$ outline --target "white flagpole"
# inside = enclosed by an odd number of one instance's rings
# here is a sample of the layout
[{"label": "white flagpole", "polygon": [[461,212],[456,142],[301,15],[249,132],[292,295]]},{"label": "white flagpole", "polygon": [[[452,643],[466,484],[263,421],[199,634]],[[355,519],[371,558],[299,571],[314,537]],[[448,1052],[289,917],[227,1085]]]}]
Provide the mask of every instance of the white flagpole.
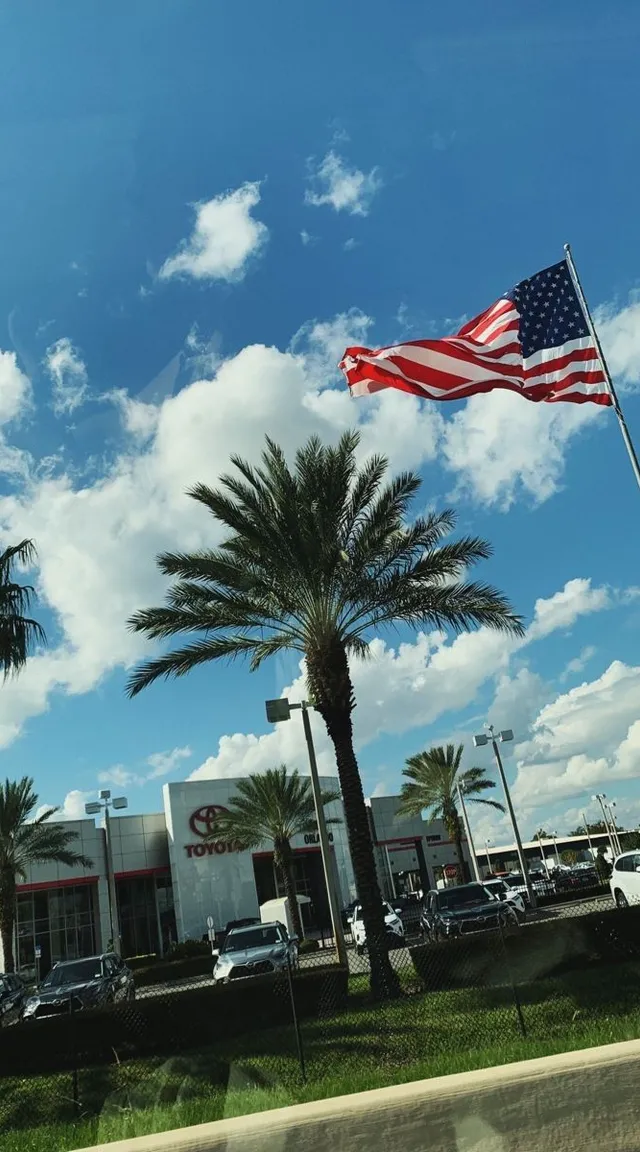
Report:
[{"label": "white flagpole", "polygon": [[637,483],[640,487],[640,463],[618,400],[615,388],[603,352],[578,274],[574,263],[570,245],[565,243],[564,248],[567,263],[572,280],[592,338],[598,354],[611,398],[614,411],[617,417],[620,429]]}]

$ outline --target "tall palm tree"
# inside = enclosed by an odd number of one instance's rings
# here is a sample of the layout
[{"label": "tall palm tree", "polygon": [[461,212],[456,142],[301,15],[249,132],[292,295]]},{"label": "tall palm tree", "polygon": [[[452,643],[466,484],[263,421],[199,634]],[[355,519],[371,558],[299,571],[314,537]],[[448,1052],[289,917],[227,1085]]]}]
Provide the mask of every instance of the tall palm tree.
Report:
[{"label": "tall palm tree", "polygon": [[[294,876],[294,859],[291,841],[295,836],[315,831],[317,827],[313,796],[309,779],[300,776],[296,769],[287,774],[286,764],[251,776],[238,782],[235,796],[228,806],[228,810],[217,817],[215,835],[238,840],[247,848],[255,848],[266,842],[273,842],[275,866],[281,877],[291,913],[294,931],[300,939],[303,935]],[[339,792],[322,792],[323,805],[339,799]],[[327,819],[327,823],[337,822],[334,819]]]},{"label": "tall palm tree", "polygon": [[77,833],[58,824],[47,823],[59,809],[50,807],[33,819],[32,814],[38,803],[38,797],[33,790],[33,780],[27,776],[18,781],[6,780],[0,787],[0,937],[4,958],[5,972],[14,971],[13,938],[17,879],[26,880],[29,866],[34,863],[53,862],[69,865],[79,864],[92,868],[92,861],[83,855],[72,851],[69,846],[77,837]]},{"label": "tall palm tree", "polygon": [[408,519],[409,508],[420,487],[420,477],[408,471],[388,480],[386,459],[376,455],[357,466],[358,433],[348,431],[335,446],[326,446],[313,436],[298,452],[290,468],[280,447],[268,438],[258,468],[233,455],[234,474],[224,475],[215,489],[199,483],[188,493],[211,513],[223,533],[221,546],[187,554],[162,554],[156,563],[164,574],[175,578],[164,606],[136,612],[129,626],[155,640],[190,634],[192,641],[148,661],[133,672],[126,689],[131,697],[160,677],[185,675],[204,662],[247,656],[253,671],[268,657],[289,648],[304,654],[310,695],[334,746],[358,897],[362,907],[370,960],[372,992],[379,997],[399,994],[399,981],[388,957],[382,904],[363,790],[353,744],[352,713],[356,704],[348,659],[367,657],[371,631],[395,625],[448,627],[460,631],[477,624],[522,635],[522,624],[505,597],[488,585],[464,580],[465,570],[492,553],[489,544],[478,538],[447,539],[456,521],[450,510]]},{"label": "tall palm tree", "polygon": [[26,539],[18,544],[7,548],[0,555],[0,668],[5,679],[20,672],[26,663],[28,656],[36,644],[46,642],[45,632],[41,625],[27,615],[35,595],[33,586],[17,584],[13,578],[14,564],[31,565],[35,561],[37,553],[33,541]]},{"label": "tall palm tree", "polygon": [[481,794],[495,787],[494,782],[486,778],[485,768],[473,767],[461,772],[460,767],[464,746],[449,744],[445,747],[437,746],[408,758],[402,775],[408,779],[402,786],[400,803],[398,809],[399,814],[415,816],[426,810],[430,819],[440,819],[444,822],[449,838],[454,842],[458,859],[459,871],[463,880],[468,878],[462,847],[463,829],[458,807],[457,786],[461,786],[465,800],[489,806],[501,812],[505,810],[500,802],[486,798]]}]

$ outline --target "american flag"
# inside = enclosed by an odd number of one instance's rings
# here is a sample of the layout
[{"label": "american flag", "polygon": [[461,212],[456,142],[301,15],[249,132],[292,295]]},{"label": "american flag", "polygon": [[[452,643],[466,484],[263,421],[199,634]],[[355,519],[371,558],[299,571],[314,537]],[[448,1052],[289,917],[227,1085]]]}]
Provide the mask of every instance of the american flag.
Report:
[{"label": "american flag", "polygon": [[390,386],[432,400],[456,400],[495,389],[509,389],[532,401],[612,404],[612,399],[597,351],[567,265],[564,260],[522,281],[476,318],[464,325],[456,335],[436,340],[413,341],[372,350],[364,347],[348,347],[340,364],[353,395],[366,395]]}]

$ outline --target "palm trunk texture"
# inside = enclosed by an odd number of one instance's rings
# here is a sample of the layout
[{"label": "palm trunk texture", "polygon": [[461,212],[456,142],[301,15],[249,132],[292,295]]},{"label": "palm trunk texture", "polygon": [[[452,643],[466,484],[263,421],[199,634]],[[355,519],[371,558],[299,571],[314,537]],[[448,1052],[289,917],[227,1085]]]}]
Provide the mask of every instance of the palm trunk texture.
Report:
[{"label": "palm trunk texture", "polygon": [[401,995],[399,978],[391,963],[387,946],[383,907],[378,881],[367,810],[358,766],[353,747],[353,731],[351,717],[355,702],[346,653],[342,645],[336,641],[321,654],[307,655],[309,684],[316,707],[324,719],[329,736],[334,746],[344,808],[350,853],[354,872],[358,899],[361,904],[370,964],[370,979],[372,994],[379,999],[388,999]]},{"label": "palm trunk texture", "polygon": [[275,864],[280,872],[289,906],[293,928],[293,934],[297,936],[300,941],[303,937],[303,931],[295,883],[293,855],[289,843],[280,845],[274,845]]},{"label": "palm trunk texture", "polygon": [[15,905],[15,884],[6,882],[0,884],[0,936],[4,961],[4,972],[13,973],[15,969],[13,950],[14,911]]}]

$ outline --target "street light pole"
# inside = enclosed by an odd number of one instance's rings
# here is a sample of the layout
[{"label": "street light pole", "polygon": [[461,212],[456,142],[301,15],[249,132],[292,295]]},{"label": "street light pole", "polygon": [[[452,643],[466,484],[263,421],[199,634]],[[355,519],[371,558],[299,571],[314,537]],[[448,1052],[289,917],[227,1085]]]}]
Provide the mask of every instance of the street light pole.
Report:
[{"label": "street light pole", "polygon": [[333,935],[340,965],[348,968],[348,959],[334,877],[334,862],[328,837],[312,732],[308,713],[310,704],[306,701],[298,704],[290,704],[286,698],[266,701],[267,719],[273,723],[289,719],[291,710],[300,709],[302,713],[303,725],[309,760],[311,783],[317,825]]},{"label": "street light pole", "polygon": [[491,842],[489,839],[485,839],[485,845],[487,860],[487,864],[489,873],[493,872],[492,871],[489,846]]},{"label": "street light pole", "polygon": [[542,841],[539,831],[537,837],[540,849],[541,857],[545,871],[547,879],[549,879],[549,871],[542,843]]},{"label": "street light pole", "polygon": [[606,806],[608,813],[612,832],[616,846],[617,853],[622,854],[622,847],[616,823],[615,816],[612,809],[617,806],[615,800],[607,802]]},{"label": "street light pole", "polygon": [[589,826],[585,815],[583,811],[582,816],[587,837],[589,850],[593,859],[593,847],[591,839]]},{"label": "street light pole", "polygon": [[[496,734],[492,725],[485,725],[489,735],[482,734],[473,737],[474,746],[479,747],[491,743],[501,781],[506,803],[512,826],[520,867],[526,887],[531,909],[536,909],[537,903],[535,893],[530,878],[527,864],[506,778],[496,738]],[[513,741],[513,730],[504,730],[499,733],[499,738],[502,742]]]},{"label": "street light pole", "polygon": [[552,832],[552,837],[554,846],[554,850],[556,861],[556,866],[559,871],[561,862],[560,860],[557,842],[557,831]]},{"label": "street light pole", "polygon": [[115,876],[113,858],[110,817],[110,807],[121,809],[128,807],[128,800],[124,797],[112,798],[110,790],[104,790],[100,792],[100,801],[85,803],[85,811],[89,816],[104,811],[105,851],[105,858],[109,899],[109,914],[112,948],[116,955],[121,956],[121,945]]},{"label": "street light pole", "polygon": [[457,790],[469,851],[471,861],[474,875],[478,883],[481,879],[477,860],[467,811],[464,799],[464,790],[460,783],[457,783]]},{"label": "street light pole", "polygon": [[616,850],[605,806],[606,794],[599,794],[592,795],[592,800],[599,802],[602,813],[605,829],[608,836],[612,857],[612,861],[616,856]]}]

